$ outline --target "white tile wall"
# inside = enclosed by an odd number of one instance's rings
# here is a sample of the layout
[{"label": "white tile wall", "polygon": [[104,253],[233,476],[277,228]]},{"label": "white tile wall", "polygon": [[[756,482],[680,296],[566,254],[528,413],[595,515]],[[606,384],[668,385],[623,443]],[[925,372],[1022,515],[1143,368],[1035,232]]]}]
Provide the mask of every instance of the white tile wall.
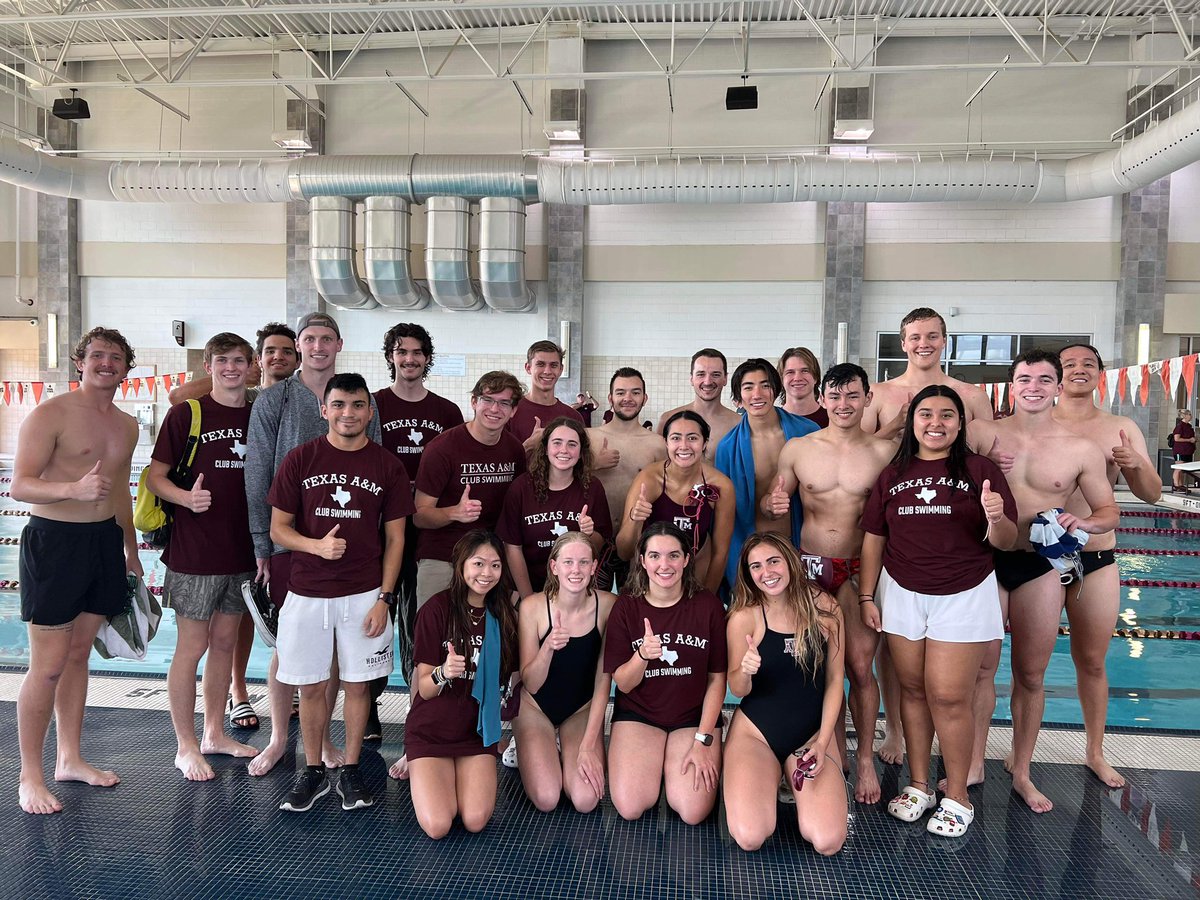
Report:
[{"label": "white tile wall", "polygon": [[808,244],[822,242],[824,234],[824,221],[821,205],[816,203],[788,204],[703,204],[608,206],[596,206],[588,209],[585,226],[585,243],[595,245],[669,245]]},{"label": "white tile wall", "polygon": [[1168,230],[1169,241],[1190,242],[1200,242],[1200,163],[1195,163],[1171,175],[1171,203]]},{"label": "white tile wall", "polygon": [[727,354],[731,367],[749,356],[777,357],[784,348],[794,345],[820,346],[823,284],[819,282],[671,283],[626,282],[616,283],[589,282],[585,284],[584,323],[584,354],[589,356],[638,357],[688,357],[701,347],[712,346]]},{"label": "white tile wall", "polygon": [[1111,242],[1120,240],[1120,201],[1112,197],[1063,204],[895,203],[874,203],[867,206],[866,239],[868,243],[1013,242]]},{"label": "white tile wall", "polygon": [[[38,353],[36,349],[0,349],[0,381],[30,381],[38,379]],[[26,393],[23,404],[17,406],[14,394],[12,406],[5,406],[0,399],[0,454],[8,455],[15,452],[18,433],[22,422],[34,406],[33,398]]]}]

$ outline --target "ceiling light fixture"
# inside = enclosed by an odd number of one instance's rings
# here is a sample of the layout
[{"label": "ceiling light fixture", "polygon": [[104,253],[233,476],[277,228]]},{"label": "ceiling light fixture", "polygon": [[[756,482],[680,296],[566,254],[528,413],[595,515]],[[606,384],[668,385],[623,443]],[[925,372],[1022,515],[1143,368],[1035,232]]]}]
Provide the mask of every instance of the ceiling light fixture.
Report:
[{"label": "ceiling light fixture", "polygon": [[272,141],[280,148],[291,152],[300,151],[307,151],[313,148],[306,129],[290,129],[272,133]]}]

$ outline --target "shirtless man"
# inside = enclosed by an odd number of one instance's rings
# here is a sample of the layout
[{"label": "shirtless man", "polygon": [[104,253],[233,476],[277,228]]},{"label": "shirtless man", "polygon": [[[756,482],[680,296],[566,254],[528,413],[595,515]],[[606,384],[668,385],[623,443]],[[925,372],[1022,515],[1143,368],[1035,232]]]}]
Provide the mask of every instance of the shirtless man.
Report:
[{"label": "shirtless man", "polygon": [[[722,439],[739,421],[738,414],[721,403],[721,394],[727,383],[727,359],[720,351],[710,348],[704,348],[692,355],[690,382],[696,396],[691,403],[669,410],[660,417],[655,431],[660,434],[667,420],[677,412],[684,409],[690,409],[702,416],[710,426],[708,457],[712,459]],[[736,563],[736,556],[732,556],[732,560]]]},{"label": "shirtless man", "polygon": [[893,442],[863,431],[860,419],[873,400],[865,370],[849,362],[831,367],[821,383],[821,399],[831,425],[802,438],[788,440],[780,457],[773,488],[760,502],[760,512],[769,519],[781,519],[789,513],[792,494],[797,492],[805,514],[801,553],[812,579],[840,602],[847,625],[846,661],[850,684],[850,709],[859,743],[855,800],[869,804],[878,802],[882,792],[874,764],[873,736],[881,697],[873,669],[879,634],[863,625],[859,614],[857,573],[863,538],[859,520],[874,483],[895,454]]},{"label": "shirtless man", "polygon": [[791,413],[809,418],[822,428],[829,427],[828,413],[816,396],[816,386],[821,383],[821,367],[814,353],[806,347],[794,347],[785,350],[781,357],[779,366],[784,388],[784,401],[781,406]]},{"label": "shirtless man", "polygon": [[[1057,638],[1057,629],[1066,598],[1078,606],[1080,585],[1063,586],[1058,573],[1029,543],[1029,526],[1040,511],[1068,507],[1078,491],[1082,503],[1073,508],[1091,510],[1085,518],[1069,511],[1058,515],[1059,524],[1069,532],[1078,528],[1090,534],[1107,534],[1117,526],[1119,515],[1107,471],[1105,453],[1095,441],[1083,438],[1054,418],[1054,400],[1063,392],[1062,367],[1056,354],[1035,348],[1018,356],[1010,368],[1011,392],[1016,410],[1010,418],[992,421],[977,419],[969,424],[968,437],[972,447],[994,456],[1011,456],[1014,462],[1007,477],[1019,510],[1017,550],[996,553],[996,573],[1011,632],[1013,748],[1007,764],[1013,778],[1013,788],[1034,812],[1048,812],[1054,805],[1031,781],[1030,768],[1044,709],[1044,675]],[[976,741],[986,747],[986,730],[979,728],[983,712],[978,689],[976,701]],[[993,672],[1000,653],[998,640],[983,665]]]},{"label": "shirtless man", "polygon": [[[1112,531],[1096,535],[1080,553],[1085,578],[1076,598],[1074,586],[1066,609],[1070,626],[1070,643],[1087,738],[1086,764],[1108,787],[1122,787],[1126,781],[1104,758],[1103,743],[1109,694],[1105,660],[1118,614],[1120,595],[1119,576],[1114,556],[1116,537]],[[1093,441],[1104,452],[1108,482],[1114,485],[1122,475],[1132,492],[1141,500],[1152,505],[1161,498],[1162,479],[1149,458],[1143,433],[1130,418],[1114,415],[1095,406],[1093,396],[1105,367],[1095,346],[1076,344],[1058,351],[1063,371],[1063,391],[1054,410],[1053,419],[1079,436]],[[1092,512],[1077,490],[1065,509],[1078,517],[1087,517]]]},{"label": "shirtless man", "polygon": [[862,424],[863,430],[896,439],[902,429],[908,401],[920,390],[932,384],[943,384],[951,387],[959,394],[965,408],[967,423],[976,418],[992,419],[992,409],[986,393],[980,388],[947,375],[941,368],[941,358],[947,342],[945,321],[935,310],[923,307],[911,310],[900,323],[900,338],[908,360],[905,372],[896,378],[875,384],[874,401],[864,414]]},{"label": "shirtless man", "polygon": [[[663,437],[642,427],[639,421],[640,415],[648,400],[643,375],[632,367],[623,367],[616,370],[610,380],[608,399],[614,415],[610,421],[600,426],[588,429],[595,473],[604,487],[613,523],[612,533],[616,534],[624,520],[624,502],[630,486],[640,470],[655,460],[665,458],[666,446]],[[624,581],[627,567],[610,547],[607,551],[609,562],[608,571],[597,575],[607,586],[615,576],[619,588]]]},{"label": "shirtless man", "polygon": [[55,779],[111,788],[120,781],[115,772],[98,769],[82,759],[80,741],[88,681],[88,659],[94,638],[106,618],[123,610],[127,599],[126,571],[142,578],[128,487],[132,454],[139,433],[135,419],[113,406],[113,395],[134,364],[134,352],[119,331],[96,327],[84,335],[71,354],[81,382],[77,390],[60,394],[38,405],[23,423],[18,439],[11,498],[31,505],[31,517],[22,534],[19,570],[22,618],[29,625],[30,663],[18,695],[17,711],[20,754],[19,803],[30,814],[60,813],[62,805],[46,784],[41,763],[51,713],[55,714],[57,747]]},{"label": "shirtless man", "polygon": [[792,415],[774,404],[783,391],[780,375],[771,363],[761,358],[752,358],[737,366],[732,379],[731,396],[743,414],[735,426],[723,437],[715,455],[716,467],[731,479],[734,485],[736,500],[735,524],[726,565],[726,580],[730,586],[735,582],[742,544],[751,533],[761,530],[784,534],[798,548],[802,515],[798,503],[789,517],[786,510],[778,519],[763,515],[759,502],[772,491],[781,453],[787,441],[817,431],[819,427],[806,417]]}]

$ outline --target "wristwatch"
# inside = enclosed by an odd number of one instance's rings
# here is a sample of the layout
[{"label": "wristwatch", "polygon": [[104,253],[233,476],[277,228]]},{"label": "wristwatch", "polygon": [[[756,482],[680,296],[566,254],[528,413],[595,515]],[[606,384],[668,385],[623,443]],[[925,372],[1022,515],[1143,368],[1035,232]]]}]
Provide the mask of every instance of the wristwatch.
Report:
[{"label": "wristwatch", "polygon": [[389,609],[394,609],[397,602],[394,592],[381,592],[377,599],[384,602]]},{"label": "wristwatch", "polygon": [[708,747],[712,745],[714,741],[714,737],[712,733],[697,732],[694,737],[696,741],[704,746]]}]

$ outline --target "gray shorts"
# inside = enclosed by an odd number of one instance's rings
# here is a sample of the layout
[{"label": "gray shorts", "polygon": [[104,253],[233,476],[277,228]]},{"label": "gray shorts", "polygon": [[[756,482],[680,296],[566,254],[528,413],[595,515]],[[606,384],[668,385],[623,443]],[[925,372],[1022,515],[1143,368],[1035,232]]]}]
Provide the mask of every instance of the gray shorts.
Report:
[{"label": "gray shorts", "polygon": [[172,609],[177,616],[199,621],[208,621],[215,612],[239,614],[247,611],[241,591],[241,582],[255,578],[254,571],[229,575],[195,575],[175,572],[168,568],[164,579],[163,606]]},{"label": "gray shorts", "polygon": [[416,597],[416,606],[418,610],[435,594],[449,587],[452,576],[452,567],[449,562],[431,559],[422,559],[417,562]]}]

